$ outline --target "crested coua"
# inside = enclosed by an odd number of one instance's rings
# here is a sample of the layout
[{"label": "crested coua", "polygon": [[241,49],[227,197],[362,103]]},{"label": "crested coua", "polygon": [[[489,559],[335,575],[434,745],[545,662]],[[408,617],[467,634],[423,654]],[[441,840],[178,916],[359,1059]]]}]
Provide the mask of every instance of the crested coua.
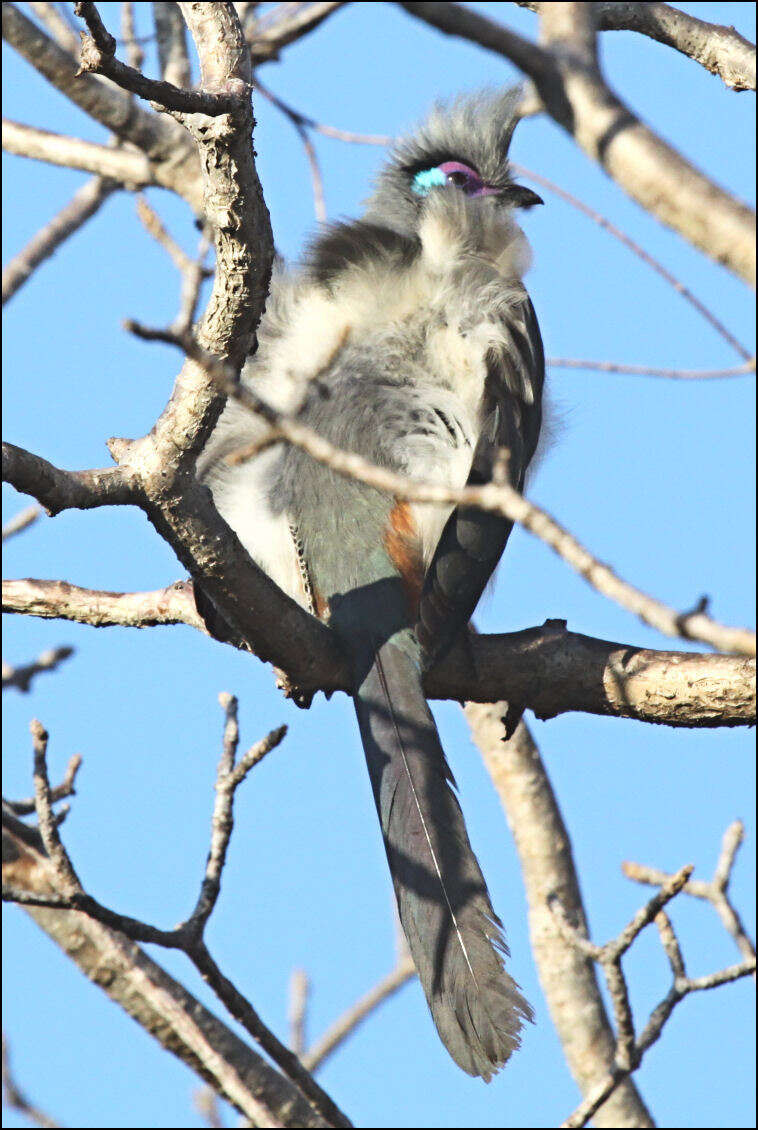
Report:
[{"label": "crested coua", "polygon": [[[337,446],[416,480],[456,488],[490,481],[499,451],[507,448],[510,480],[520,489],[540,432],[544,358],[536,316],[522,280],[529,261],[528,245],[516,221],[518,210],[542,202],[534,192],[513,182],[507,158],[520,92],[465,98],[435,109],[416,133],[398,143],[380,174],[362,220],[325,227],[296,271],[276,267],[256,353],[244,367],[243,380],[272,405],[295,416]],[[288,444],[269,446],[248,462],[231,466],[224,456],[262,436],[265,426],[235,404],[227,406],[200,461],[200,475],[211,489],[217,508],[255,560],[288,594],[337,632],[351,663],[354,702],[401,921],[438,1033],[454,1060],[469,1074],[489,1079],[519,1045],[519,1030],[532,1011],[504,967],[505,939],[465,827],[452,776],[421,686],[424,669],[440,658],[467,624],[505,546],[512,524],[501,516],[467,508],[405,502],[341,475]]]}]

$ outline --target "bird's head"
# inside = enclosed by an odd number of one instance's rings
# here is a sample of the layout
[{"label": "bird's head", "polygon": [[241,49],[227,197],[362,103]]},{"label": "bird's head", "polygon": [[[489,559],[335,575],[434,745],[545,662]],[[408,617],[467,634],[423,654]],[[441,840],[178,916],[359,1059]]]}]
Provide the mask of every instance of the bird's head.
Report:
[{"label": "bird's head", "polygon": [[522,91],[518,88],[502,92],[462,96],[448,104],[437,104],[425,122],[412,134],[397,143],[387,163],[379,173],[374,193],[367,202],[367,219],[383,223],[405,233],[417,232],[428,201],[442,191],[455,193],[469,199],[490,199],[494,208],[527,208],[543,202],[530,188],[513,182],[507,153],[518,117],[517,110]]}]

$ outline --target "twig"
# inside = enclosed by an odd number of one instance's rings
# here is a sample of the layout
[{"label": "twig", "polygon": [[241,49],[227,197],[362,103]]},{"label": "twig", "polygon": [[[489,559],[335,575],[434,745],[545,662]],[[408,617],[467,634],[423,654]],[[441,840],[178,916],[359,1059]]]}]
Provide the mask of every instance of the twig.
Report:
[{"label": "twig", "polygon": [[308,999],[310,992],[310,982],[306,971],[302,969],[294,969],[291,975],[290,982],[288,1016],[290,1028],[290,1049],[303,1060],[306,1044],[307,1014]]},{"label": "twig", "polygon": [[343,6],[343,2],[281,3],[256,21],[253,7],[248,11],[245,23],[245,32],[252,56],[256,63],[277,58],[280,50],[313,30],[329,16]]},{"label": "twig", "polygon": [[254,82],[254,88],[293,122],[326,136],[349,143],[362,144],[387,147],[393,144],[394,138],[388,135],[363,134],[336,128],[322,123],[296,109],[276,95],[256,78]]},{"label": "twig", "polygon": [[317,1071],[324,1062],[357,1027],[382,1003],[394,994],[417,974],[412,960],[406,956],[398,964],[394,970],[336,1021],[302,1058],[304,1065],[311,1071]]},{"label": "twig", "polygon": [[147,231],[167,252],[180,273],[182,281],[181,288],[180,306],[177,316],[172,324],[172,329],[181,334],[190,331],[194,320],[203,281],[213,273],[204,267],[204,261],[211,244],[209,236],[204,232],[201,238],[196,259],[192,259],[174,239],[167,230],[158,215],[142,195],[138,195],[136,205],[139,218]]},{"label": "twig", "polygon": [[66,240],[83,226],[85,222],[95,214],[117,187],[114,182],[98,176],[89,181],[78,190],[68,204],[49,221],[2,270],[2,301],[3,305],[27,282],[36,268],[53,254]]},{"label": "twig", "polygon": [[2,689],[14,687],[23,693],[27,693],[34,677],[43,672],[52,672],[74,653],[74,648],[67,646],[59,646],[59,647],[45,651],[32,663],[14,667],[2,660]]},{"label": "twig", "polygon": [[[725,831],[719,856],[713,876],[709,881],[690,879],[683,889],[689,895],[709,902],[716,910],[724,927],[734,940],[740,952],[746,960],[756,957],[755,947],[728,895],[729,884],[739,848],[744,838],[744,826],[741,821],[735,821]],[[661,870],[630,862],[624,862],[621,869],[627,877],[640,883],[656,886],[661,886],[670,881],[670,876]]]},{"label": "twig", "polygon": [[[50,789],[50,798],[52,804],[76,794],[75,780],[82,763],[82,758],[80,754],[75,754],[70,758],[66,772],[60,784]],[[35,812],[37,804],[35,796],[19,800],[9,800],[4,798],[4,802],[16,816],[30,815]]]},{"label": "twig", "polygon": [[210,847],[205,873],[195,907],[186,924],[187,928],[201,937],[206,924],[215,906],[220,891],[221,877],[233,828],[233,812],[234,794],[251,769],[269,752],[281,743],[287,732],[287,726],[281,726],[255,745],[235,767],[235,761],[239,735],[237,716],[237,698],[228,694],[221,694],[219,700],[226,716],[222,755],[218,768],[215,786],[216,796],[212,818]]},{"label": "twig", "polygon": [[[645,1053],[660,1036],[664,1026],[677,1004],[690,993],[714,988],[754,973],[756,964],[754,956],[740,964],[697,978],[687,977],[682,951],[670,920],[663,910],[664,906],[686,886],[693,868],[690,864],[666,879],[656,896],[645,905],[615,939],[602,946],[592,945],[583,934],[572,927],[562,912],[558,899],[552,900],[551,907],[559,928],[566,939],[579,950],[601,965],[605,973],[617,1023],[617,1040],[614,1066],[584,1099],[571,1116],[562,1123],[562,1127],[579,1127],[584,1125],[621,1082],[639,1066]],[[652,1012],[642,1033],[636,1039],[626,980],[621,967],[621,959],[642,930],[653,921],[657,924],[662,945],[670,964],[673,980],[669,991]]]},{"label": "twig", "polygon": [[756,372],[756,362],[754,357],[742,365],[730,368],[707,370],[670,369],[617,363],[613,362],[557,358],[546,358],[546,365],[550,368],[592,370],[632,375],[650,376],[684,380],[731,378]]},{"label": "twig", "polygon": [[40,507],[34,505],[25,508],[19,512],[2,527],[2,542],[5,542],[28,528],[38,520],[42,514]]},{"label": "twig", "polygon": [[704,303],[693,294],[691,290],[658,260],[634,240],[604,216],[565,189],[532,170],[515,164],[510,167],[518,176],[524,176],[545,188],[585,215],[619,241],[663,279],[687,301],[746,362],[750,362],[754,369],[755,359],[751,353],[720,321]]},{"label": "twig", "polygon": [[17,1111],[24,1117],[39,1127],[53,1128],[60,1126],[60,1124],[31,1102],[22,1091],[13,1077],[10,1064],[10,1055],[5,1033],[2,1033],[2,1079],[3,1105]]},{"label": "twig", "polygon": [[49,735],[38,719],[33,719],[30,725],[34,750],[34,769],[33,773],[35,804],[39,832],[46,852],[64,887],[76,892],[81,891],[81,885],[61,841],[52,807],[53,795],[49,782],[46,757]]},{"label": "twig", "polygon": [[377,466],[355,453],[343,451],[303,424],[273,408],[254,392],[236,382],[236,373],[227,365],[206,352],[193,338],[177,336],[169,331],[150,329],[130,320],[125,328],[146,340],[164,341],[184,350],[235,400],[269,424],[279,437],[300,448],[341,475],[363,482],[397,498],[411,501],[472,506],[500,514],[521,525],[553,550],[594,588],[666,635],[702,641],[722,651],[754,656],[756,647],[755,633],[747,629],[723,626],[707,615],[702,599],[691,611],[679,612],[636,588],[591,554],[576,538],[545,511],[530,502],[508,483],[469,486],[457,490],[434,484],[426,484]]},{"label": "twig", "polygon": [[80,61],[80,73],[98,73],[106,76],[123,89],[151,102],[155,107],[183,114],[204,114],[211,116],[238,112],[248,93],[245,84],[229,77],[226,92],[191,91],[179,88],[166,81],[149,79],[133,68],[122,63],[115,57],[116,41],[106,30],[101,20],[95,4],[86,0],[80,0],[75,5],[75,13],[85,20],[90,34],[82,38]]},{"label": "twig", "polygon": [[222,701],[226,714],[224,750],[217,780],[217,799],[214,811],[209,859],[197,903],[191,915],[172,930],[163,930],[129,916],[119,914],[100,903],[84,891],[60,838],[52,808],[52,795],[47,774],[46,753],[48,735],[39,722],[33,720],[35,808],[41,840],[60,884],[61,893],[33,893],[3,884],[3,900],[30,906],[80,911],[137,942],[148,942],[183,951],[233,1016],[264,1049],[310,1102],[316,1112],[332,1125],[349,1126],[350,1122],[294,1056],[264,1024],[252,1006],[221,971],[208,950],[203,937],[205,927],[218,895],[220,876],[231,832],[234,795],[246,772],[266,751],[281,741],[286,728],[274,732],[246,755],[244,772],[233,764],[236,745],[236,702],[228,695]]}]

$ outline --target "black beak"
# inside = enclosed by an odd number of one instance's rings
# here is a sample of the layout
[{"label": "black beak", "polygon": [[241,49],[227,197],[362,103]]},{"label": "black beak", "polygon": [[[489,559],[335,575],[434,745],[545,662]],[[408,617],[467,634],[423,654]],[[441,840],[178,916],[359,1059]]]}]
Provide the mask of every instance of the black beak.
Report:
[{"label": "black beak", "polygon": [[507,203],[514,207],[521,208],[530,208],[536,205],[541,205],[545,203],[537,193],[525,186],[513,183],[505,188],[500,194],[501,198]]}]

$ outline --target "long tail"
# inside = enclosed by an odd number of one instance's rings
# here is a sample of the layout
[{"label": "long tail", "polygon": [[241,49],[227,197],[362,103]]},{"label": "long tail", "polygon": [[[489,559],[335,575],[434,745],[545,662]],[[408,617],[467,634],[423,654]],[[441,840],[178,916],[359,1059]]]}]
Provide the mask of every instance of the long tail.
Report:
[{"label": "long tail", "polygon": [[359,682],[354,700],[402,924],[438,1033],[454,1060],[465,1072],[489,1080],[520,1044],[519,1033],[523,1020],[532,1018],[531,1009],[505,970],[502,957],[508,953],[500,922],[493,909],[482,874],[468,838],[453,780],[424,694],[418,664],[396,639],[379,646],[363,665],[356,664]]}]

